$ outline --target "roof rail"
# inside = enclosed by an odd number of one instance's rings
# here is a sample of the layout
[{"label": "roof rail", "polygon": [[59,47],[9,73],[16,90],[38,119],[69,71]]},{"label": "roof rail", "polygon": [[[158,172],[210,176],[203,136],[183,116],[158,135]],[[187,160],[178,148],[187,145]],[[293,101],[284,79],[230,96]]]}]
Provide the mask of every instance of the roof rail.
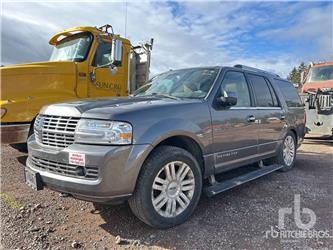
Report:
[{"label": "roof rail", "polygon": [[256,68],[247,66],[246,65],[236,64],[237,65],[233,65],[235,66],[233,67],[240,68],[251,71],[256,72],[264,73],[267,74],[272,75],[277,77],[281,77],[277,74],[276,74],[266,71]]}]

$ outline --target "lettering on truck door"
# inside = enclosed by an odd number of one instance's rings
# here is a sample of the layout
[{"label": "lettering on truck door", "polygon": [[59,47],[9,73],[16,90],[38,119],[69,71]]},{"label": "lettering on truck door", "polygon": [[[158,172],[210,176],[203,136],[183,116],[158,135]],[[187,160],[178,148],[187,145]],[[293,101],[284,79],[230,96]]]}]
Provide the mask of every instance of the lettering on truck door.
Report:
[{"label": "lettering on truck door", "polygon": [[117,69],[116,73],[111,73],[108,66],[104,67],[99,67],[101,66],[110,64],[112,60],[111,52],[112,42],[101,41],[98,45],[92,64],[92,70],[95,69],[95,81],[90,81],[89,88],[89,97],[119,96],[126,95],[126,90],[123,88],[127,88],[127,83],[125,71],[124,63],[117,65]]}]

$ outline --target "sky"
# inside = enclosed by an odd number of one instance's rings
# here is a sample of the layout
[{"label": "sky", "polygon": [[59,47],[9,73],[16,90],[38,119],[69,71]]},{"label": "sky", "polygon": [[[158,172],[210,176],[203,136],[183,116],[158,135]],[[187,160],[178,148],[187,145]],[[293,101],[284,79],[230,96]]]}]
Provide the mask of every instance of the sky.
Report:
[{"label": "sky", "polygon": [[[151,74],[153,75],[171,69],[183,68],[195,66],[205,66],[242,64],[274,72],[285,78],[292,68],[302,62],[333,60],[333,2],[304,1],[300,2],[254,2],[182,1],[178,2],[156,1],[127,1],[107,2],[103,1],[89,2],[51,2],[47,1],[23,2],[6,2],[2,3],[1,30],[1,64],[5,65],[48,60],[52,49],[48,42],[49,38],[54,34],[67,28],[78,26],[101,26],[108,23],[113,26],[115,32],[125,37],[125,24],[126,22],[126,36],[134,44],[154,38],[154,46],[152,51]],[[127,5],[127,23],[125,20],[126,7]]]}]

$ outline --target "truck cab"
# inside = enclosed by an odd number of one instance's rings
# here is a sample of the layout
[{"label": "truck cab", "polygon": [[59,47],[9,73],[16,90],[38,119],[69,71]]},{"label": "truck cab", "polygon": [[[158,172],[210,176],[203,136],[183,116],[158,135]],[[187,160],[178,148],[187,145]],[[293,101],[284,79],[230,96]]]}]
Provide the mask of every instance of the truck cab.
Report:
[{"label": "truck cab", "polygon": [[306,129],[309,134],[316,136],[333,136],[333,61],[330,62],[318,63],[311,63],[306,71],[302,73],[301,81],[302,85],[302,98],[305,103],[307,120],[306,121]]},{"label": "truck cab", "polygon": [[29,134],[33,132],[32,125],[40,109],[45,105],[53,103],[79,99],[115,96],[126,96],[142,85],[148,80],[150,61],[150,51],[152,47],[152,42],[133,46],[129,40],[113,33],[112,25],[107,25],[100,27],[77,27],[65,30],[54,35],[48,42],[54,47],[49,61],[14,65],[0,68],[1,78],[1,142],[5,144],[25,143]]}]

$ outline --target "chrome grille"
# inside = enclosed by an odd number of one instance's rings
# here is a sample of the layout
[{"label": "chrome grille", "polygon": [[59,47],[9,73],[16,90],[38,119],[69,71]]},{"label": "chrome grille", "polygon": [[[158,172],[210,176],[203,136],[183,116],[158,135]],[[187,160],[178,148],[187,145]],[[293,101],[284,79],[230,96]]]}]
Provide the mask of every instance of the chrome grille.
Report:
[{"label": "chrome grille", "polygon": [[45,115],[38,115],[35,121],[34,132],[35,133],[36,141],[40,144],[46,145],[51,147],[60,148],[64,148],[74,143],[74,135],[77,124],[80,118],[76,117],[57,116]]},{"label": "chrome grille", "polygon": [[333,104],[332,95],[328,95],[322,94],[323,95],[319,95],[318,100],[319,98],[318,102],[319,100],[319,106],[321,110],[330,110],[332,108]]},{"label": "chrome grille", "polygon": [[94,166],[87,166],[83,167],[70,164],[61,163],[53,161],[47,160],[32,156],[33,157],[29,157],[29,160],[33,167],[44,170],[50,172],[56,173],[62,175],[80,178],[89,179],[97,179],[98,177],[98,168]]}]

